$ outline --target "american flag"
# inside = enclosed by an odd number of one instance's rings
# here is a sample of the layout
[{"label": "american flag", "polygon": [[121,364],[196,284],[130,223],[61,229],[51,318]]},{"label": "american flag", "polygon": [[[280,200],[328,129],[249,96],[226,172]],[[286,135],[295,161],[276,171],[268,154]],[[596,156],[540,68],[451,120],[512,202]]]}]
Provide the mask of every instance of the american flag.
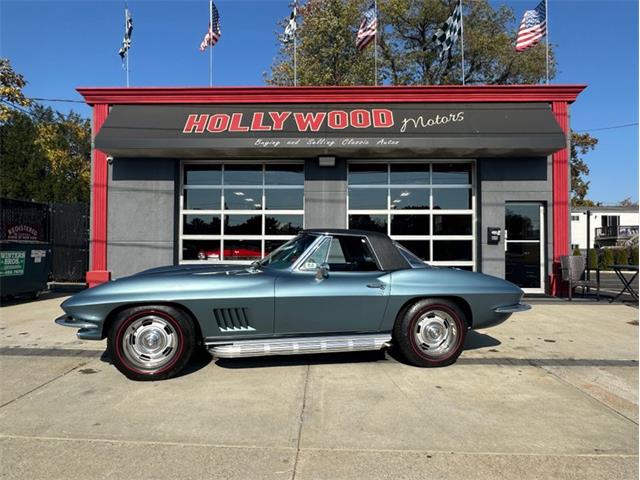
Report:
[{"label": "american flag", "polygon": [[212,0],[210,3],[210,11],[211,9],[210,17],[209,30],[204,37],[199,47],[200,51],[205,51],[208,46],[213,47],[218,41],[221,35],[219,12]]},{"label": "american flag", "polygon": [[546,34],[547,26],[545,0],[542,0],[534,10],[529,10],[525,11],[518,33],[516,41],[516,51],[521,52],[536,45]]},{"label": "american flag", "polygon": [[358,31],[356,41],[356,46],[359,51],[361,51],[367,47],[376,37],[378,23],[375,3],[372,3],[369,8],[365,11],[364,16]]}]

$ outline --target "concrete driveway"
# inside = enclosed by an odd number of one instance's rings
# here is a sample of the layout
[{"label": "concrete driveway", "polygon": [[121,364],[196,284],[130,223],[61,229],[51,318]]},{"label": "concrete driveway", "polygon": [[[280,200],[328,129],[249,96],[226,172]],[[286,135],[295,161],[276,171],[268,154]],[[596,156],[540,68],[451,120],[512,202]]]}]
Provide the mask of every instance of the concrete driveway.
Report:
[{"label": "concrete driveway", "polygon": [[378,352],[259,359],[213,360],[206,355],[192,362],[186,374],[165,382],[135,383],[120,375],[104,356],[105,343],[77,341],[73,330],[55,326],[51,320],[59,314],[62,297],[0,307],[2,342],[0,346],[0,477],[10,479],[175,479],[179,478],[296,479],[608,479],[638,479],[638,310],[621,304],[542,304],[498,327],[470,334],[466,351],[454,366],[438,369],[417,369]]}]

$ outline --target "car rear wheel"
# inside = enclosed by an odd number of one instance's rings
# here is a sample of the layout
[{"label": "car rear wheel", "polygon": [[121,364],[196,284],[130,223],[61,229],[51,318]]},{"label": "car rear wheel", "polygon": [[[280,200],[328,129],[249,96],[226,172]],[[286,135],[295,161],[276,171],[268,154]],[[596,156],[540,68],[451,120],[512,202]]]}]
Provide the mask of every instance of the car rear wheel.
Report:
[{"label": "car rear wheel", "polygon": [[132,380],[160,380],[173,377],[182,370],[193,354],[196,341],[194,327],[191,321],[183,312],[169,306],[141,306],[127,309],[118,313],[108,335],[107,346],[110,357],[118,370]]},{"label": "car rear wheel", "polygon": [[400,353],[408,363],[422,367],[437,367],[453,364],[462,352],[467,329],[467,325],[464,313],[454,302],[443,299],[432,298],[417,301],[401,312],[394,327],[394,342]]}]

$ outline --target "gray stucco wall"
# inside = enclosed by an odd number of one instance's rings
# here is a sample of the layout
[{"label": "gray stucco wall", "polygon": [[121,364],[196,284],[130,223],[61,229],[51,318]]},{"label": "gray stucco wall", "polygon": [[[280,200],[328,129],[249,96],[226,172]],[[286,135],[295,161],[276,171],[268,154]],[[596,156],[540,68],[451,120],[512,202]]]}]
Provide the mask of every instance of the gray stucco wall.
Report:
[{"label": "gray stucco wall", "polygon": [[[552,157],[543,158],[479,159],[477,165],[477,197],[479,238],[477,256],[480,260],[478,266],[481,272],[504,278],[505,268],[504,230],[505,226],[505,203],[512,201],[533,201],[545,203],[545,246],[546,267],[545,281],[548,282],[548,274],[550,270],[553,245],[552,224]],[[502,229],[500,243],[496,245],[488,244],[487,231],[488,227],[498,227]]]},{"label": "gray stucco wall", "polygon": [[346,228],[347,175],[347,161],[337,157],[335,167],[319,167],[317,157],[305,160],[305,228]]},{"label": "gray stucco wall", "polygon": [[174,263],[175,218],[177,209],[175,188],[178,162],[171,159],[115,159],[109,170],[108,198],[107,263],[113,278],[123,277],[145,269]]}]

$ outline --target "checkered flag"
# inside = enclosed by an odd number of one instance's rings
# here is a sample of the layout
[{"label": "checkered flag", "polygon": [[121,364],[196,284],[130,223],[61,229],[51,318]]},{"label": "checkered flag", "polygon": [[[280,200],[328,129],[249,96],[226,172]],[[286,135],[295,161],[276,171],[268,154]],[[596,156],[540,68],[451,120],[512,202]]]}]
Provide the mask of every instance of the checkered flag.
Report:
[{"label": "checkered flag", "polygon": [[436,45],[441,59],[442,61],[447,55],[451,58],[452,51],[451,49],[458,37],[461,31],[462,19],[461,3],[458,3],[452,14],[435,34],[432,38]]},{"label": "checkered flag", "polygon": [[132,18],[128,9],[128,7],[125,11],[125,31],[121,47],[118,53],[124,62],[125,57],[128,53],[131,46],[131,38],[132,34],[133,26]]},{"label": "checkered flag", "polygon": [[297,4],[295,3],[288,22],[283,33],[280,38],[283,43],[289,43],[294,41],[297,29],[297,24],[296,20],[297,14]]}]

